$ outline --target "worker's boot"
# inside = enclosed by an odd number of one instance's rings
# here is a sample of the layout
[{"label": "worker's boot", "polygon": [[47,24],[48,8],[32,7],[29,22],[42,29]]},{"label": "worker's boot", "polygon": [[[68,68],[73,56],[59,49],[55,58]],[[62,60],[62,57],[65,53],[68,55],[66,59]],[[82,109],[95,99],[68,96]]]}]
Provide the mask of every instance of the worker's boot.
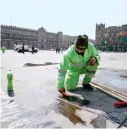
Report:
[{"label": "worker's boot", "polygon": [[93,87],[89,84],[85,84],[83,83],[82,85],[84,89],[84,90],[93,91]]}]

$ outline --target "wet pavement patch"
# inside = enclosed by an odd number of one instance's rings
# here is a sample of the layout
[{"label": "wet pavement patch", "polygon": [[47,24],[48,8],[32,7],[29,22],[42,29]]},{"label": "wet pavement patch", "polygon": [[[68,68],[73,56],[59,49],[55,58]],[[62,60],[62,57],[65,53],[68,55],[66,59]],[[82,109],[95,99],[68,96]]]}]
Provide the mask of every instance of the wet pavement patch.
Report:
[{"label": "wet pavement patch", "polygon": [[60,111],[58,112],[65,116],[72,122],[75,124],[80,123],[84,125],[87,123],[83,120],[82,119],[81,117],[76,114],[77,109],[78,110],[81,110],[81,108],[75,106],[70,103],[65,102],[67,101],[62,101],[62,98],[59,102],[59,106],[56,108]]},{"label": "wet pavement patch", "polygon": [[28,63],[24,64],[23,67],[30,67],[41,66],[54,65],[58,64],[60,63],[48,62],[43,63],[45,64],[40,64]]},{"label": "wet pavement patch", "polygon": [[[90,104],[85,107],[91,108],[96,110],[100,110],[106,113],[108,117],[117,123],[121,123],[124,119],[124,118],[127,114],[124,116],[123,114],[127,113],[126,107],[118,108],[116,108],[113,106],[114,102],[118,101],[114,98],[98,90],[94,91],[90,92],[92,91],[83,91],[83,88],[82,87],[78,87],[77,90],[73,91],[75,93],[80,94],[85,98],[89,100],[90,100]],[[124,125],[127,126],[127,123]],[[113,115],[114,114],[116,115]]]}]

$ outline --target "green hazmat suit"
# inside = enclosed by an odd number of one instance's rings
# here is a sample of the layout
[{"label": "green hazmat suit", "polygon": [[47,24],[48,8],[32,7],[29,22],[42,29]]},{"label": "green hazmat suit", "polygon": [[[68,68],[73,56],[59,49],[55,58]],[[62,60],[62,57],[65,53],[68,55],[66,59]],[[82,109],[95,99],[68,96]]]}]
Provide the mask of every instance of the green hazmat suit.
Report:
[{"label": "green hazmat suit", "polygon": [[6,47],[4,46],[3,45],[1,49],[3,54],[4,52],[5,54]]},{"label": "green hazmat suit", "polygon": [[[98,52],[92,43],[89,42],[88,44],[88,48],[86,49],[84,54],[83,56],[78,54],[75,50],[75,44],[69,47],[68,49],[63,56],[63,58],[60,64],[60,67],[58,72],[57,87],[63,89],[61,88],[65,88],[67,90],[72,90],[76,89],[78,84],[79,78],[79,77],[81,74],[85,74],[83,81],[84,84],[89,84],[91,80],[95,74],[99,65],[99,63],[100,57]],[[92,66],[88,65],[88,61],[92,58],[90,57],[95,57],[97,61],[95,65]]]}]

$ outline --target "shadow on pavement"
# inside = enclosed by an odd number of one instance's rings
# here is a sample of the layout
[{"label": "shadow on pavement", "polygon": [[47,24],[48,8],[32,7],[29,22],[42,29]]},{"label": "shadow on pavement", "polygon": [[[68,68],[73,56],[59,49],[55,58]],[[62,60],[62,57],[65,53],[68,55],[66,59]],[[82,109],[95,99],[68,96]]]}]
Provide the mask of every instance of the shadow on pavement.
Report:
[{"label": "shadow on pavement", "polygon": [[46,62],[43,64],[39,64],[27,63],[22,66],[25,67],[29,67],[42,66],[53,65],[60,64],[58,63],[50,62]]}]

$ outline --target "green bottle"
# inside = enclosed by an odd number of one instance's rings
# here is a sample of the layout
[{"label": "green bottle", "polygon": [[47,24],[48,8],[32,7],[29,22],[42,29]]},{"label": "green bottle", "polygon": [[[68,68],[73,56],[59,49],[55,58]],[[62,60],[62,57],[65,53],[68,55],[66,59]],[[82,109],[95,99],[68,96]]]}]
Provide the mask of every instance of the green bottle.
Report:
[{"label": "green bottle", "polygon": [[7,91],[9,96],[14,96],[13,85],[13,74],[11,70],[9,70],[7,74],[8,85],[7,86]]}]

